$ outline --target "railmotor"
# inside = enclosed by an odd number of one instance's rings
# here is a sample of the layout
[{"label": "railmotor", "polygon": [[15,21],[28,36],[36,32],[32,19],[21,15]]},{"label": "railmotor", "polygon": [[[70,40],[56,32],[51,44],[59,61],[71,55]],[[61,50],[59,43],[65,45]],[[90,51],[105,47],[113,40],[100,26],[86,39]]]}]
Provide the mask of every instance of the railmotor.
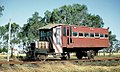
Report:
[{"label": "railmotor", "polygon": [[109,46],[109,38],[108,27],[107,29],[105,28],[98,28],[82,26],[71,25],[61,24],[49,24],[43,27],[39,28],[39,40],[34,42],[33,44],[32,42],[28,48],[27,57],[29,59],[39,60],[43,60],[48,56],[46,55],[52,54],[50,55],[58,56],[62,59],[69,59],[70,57],[70,53],[74,52],[75,54],[76,52],[76,56],[79,60],[80,59],[84,56],[84,57],[93,58],[95,54],[99,51],[98,50],[105,48],[108,48]]}]

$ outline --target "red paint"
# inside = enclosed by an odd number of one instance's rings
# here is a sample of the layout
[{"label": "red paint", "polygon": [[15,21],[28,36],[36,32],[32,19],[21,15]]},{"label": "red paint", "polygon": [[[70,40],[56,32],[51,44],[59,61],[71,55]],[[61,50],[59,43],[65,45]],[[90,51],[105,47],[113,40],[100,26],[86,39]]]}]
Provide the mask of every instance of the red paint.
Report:
[{"label": "red paint", "polygon": [[[76,47],[79,48],[98,48],[96,47],[100,48],[99,47],[105,48],[109,47],[109,38],[99,38],[101,37],[97,38],[93,37],[94,38],[91,37],[87,37],[89,38],[85,37],[80,38],[82,37],[76,37],[72,36],[71,39],[72,37],[72,44],[71,42],[68,46],[67,42],[67,38],[71,36],[63,36],[62,39],[63,47],[72,48]],[[76,32],[80,33],[78,32],[87,33],[97,33],[104,34],[108,34],[108,29],[100,28],[87,27],[83,26],[72,26],[72,32]],[[66,26],[65,24],[63,27]],[[69,26],[68,24],[67,27]]]}]

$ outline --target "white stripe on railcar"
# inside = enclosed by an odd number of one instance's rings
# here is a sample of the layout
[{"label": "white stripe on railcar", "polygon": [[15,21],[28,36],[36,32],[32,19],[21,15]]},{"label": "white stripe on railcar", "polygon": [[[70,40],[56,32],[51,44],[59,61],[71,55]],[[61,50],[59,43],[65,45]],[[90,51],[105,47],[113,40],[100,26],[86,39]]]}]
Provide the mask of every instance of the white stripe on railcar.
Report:
[{"label": "white stripe on railcar", "polygon": [[[62,43],[61,43],[61,27],[56,27],[56,28],[53,28],[53,41],[54,41],[54,43],[55,43],[56,47],[55,46],[53,47],[55,50],[56,53],[62,53],[63,52],[61,46]],[[58,44],[56,43],[56,37],[55,38],[56,28],[60,28],[60,44]],[[54,44],[53,45],[54,45]]]}]

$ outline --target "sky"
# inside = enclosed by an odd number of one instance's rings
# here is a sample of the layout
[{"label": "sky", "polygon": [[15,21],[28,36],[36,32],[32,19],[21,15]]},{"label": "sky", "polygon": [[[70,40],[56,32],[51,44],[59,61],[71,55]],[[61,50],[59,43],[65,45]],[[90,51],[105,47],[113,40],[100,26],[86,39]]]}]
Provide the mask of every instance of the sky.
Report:
[{"label": "sky", "polygon": [[27,23],[28,17],[29,19],[36,10],[39,14],[39,15],[43,17],[44,16],[44,12],[47,10],[51,11],[56,8],[58,8],[64,5],[71,5],[77,3],[86,5],[88,9],[88,13],[94,14],[96,15],[100,15],[102,18],[105,24],[104,27],[105,28],[109,27],[110,29],[108,30],[112,31],[112,33],[116,35],[117,39],[120,40],[120,31],[119,33],[120,29],[119,30],[120,26],[120,13],[119,15],[120,11],[120,0],[0,0],[0,6],[3,5],[4,5],[5,9],[3,12],[3,16],[1,17],[0,18],[0,26],[2,26],[8,23],[10,18],[11,18],[12,22],[14,22],[20,25],[21,27],[22,25]]}]

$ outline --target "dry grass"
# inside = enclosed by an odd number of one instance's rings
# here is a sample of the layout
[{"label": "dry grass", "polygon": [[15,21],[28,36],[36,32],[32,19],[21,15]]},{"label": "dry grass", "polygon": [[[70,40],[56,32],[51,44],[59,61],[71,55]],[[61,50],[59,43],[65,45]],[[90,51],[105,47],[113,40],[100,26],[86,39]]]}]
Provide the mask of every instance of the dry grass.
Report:
[{"label": "dry grass", "polygon": [[[64,62],[63,63],[59,62],[48,62],[40,64],[27,64],[21,65],[9,66],[9,67],[8,69],[7,65],[4,65],[0,66],[0,72],[120,72],[120,63],[119,63],[112,61],[110,62],[95,62],[97,63],[93,62],[92,63],[90,62],[80,63]],[[0,58],[3,58],[2,61],[4,58],[6,56],[1,55],[0,54]],[[115,54],[115,56],[119,56],[120,58],[120,55],[119,54]],[[103,56],[99,56],[97,57],[101,57]]]},{"label": "dry grass", "polygon": [[89,66],[91,65],[87,66],[82,66],[74,64],[69,62],[61,63],[54,62],[52,63],[46,63],[40,64],[34,65],[36,64],[22,65],[18,65],[8,68],[4,67],[0,68],[0,71],[5,72],[9,72],[7,71],[12,72],[120,72],[120,65],[118,66],[108,66],[110,67],[106,66]]}]

